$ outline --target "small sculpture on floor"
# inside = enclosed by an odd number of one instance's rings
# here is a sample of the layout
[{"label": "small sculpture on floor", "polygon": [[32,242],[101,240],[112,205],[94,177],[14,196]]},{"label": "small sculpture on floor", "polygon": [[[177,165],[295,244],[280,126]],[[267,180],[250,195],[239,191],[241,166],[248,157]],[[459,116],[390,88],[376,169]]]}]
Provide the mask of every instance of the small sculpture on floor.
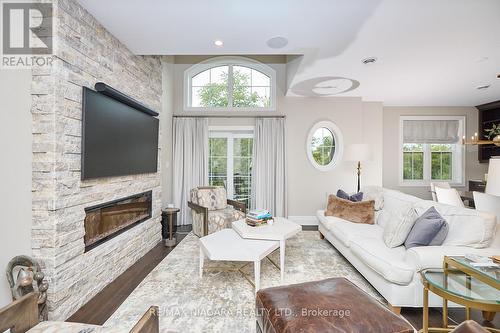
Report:
[{"label": "small sculpture on floor", "polygon": [[39,320],[42,321],[47,320],[48,314],[48,310],[46,302],[47,296],[48,283],[44,281],[44,274],[41,270],[39,264],[31,257],[22,255],[14,257],[8,264],[6,270],[7,279],[9,283],[13,300],[16,300],[30,293],[35,292],[39,294],[38,298]]}]

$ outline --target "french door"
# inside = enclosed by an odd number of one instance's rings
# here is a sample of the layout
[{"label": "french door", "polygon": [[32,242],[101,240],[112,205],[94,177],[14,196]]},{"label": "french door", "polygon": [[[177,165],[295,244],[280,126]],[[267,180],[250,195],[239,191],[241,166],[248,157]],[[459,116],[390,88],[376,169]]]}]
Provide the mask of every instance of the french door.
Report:
[{"label": "french door", "polygon": [[253,131],[247,130],[219,130],[210,130],[209,137],[209,184],[212,186],[224,186],[227,192],[228,198],[243,202],[249,207],[251,196],[252,168]]}]

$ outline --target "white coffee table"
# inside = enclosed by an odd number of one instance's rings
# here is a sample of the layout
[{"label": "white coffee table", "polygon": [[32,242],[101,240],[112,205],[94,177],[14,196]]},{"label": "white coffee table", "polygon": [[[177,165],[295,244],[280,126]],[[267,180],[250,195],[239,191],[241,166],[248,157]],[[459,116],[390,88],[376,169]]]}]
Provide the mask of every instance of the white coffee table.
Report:
[{"label": "white coffee table", "polygon": [[205,256],[211,260],[222,261],[231,261],[254,262],[254,270],[255,292],[260,289],[260,268],[261,260],[267,256],[279,247],[279,242],[275,241],[268,241],[248,239],[244,239],[237,234],[233,229],[224,229],[199,239],[200,245],[200,260],[199,275],[202,279],[204,260]]},{"label": "white coffee table", "polygon": [[287,239],[292,237],[302,230],[301,226],[283,217],[275,217],[273,225],[267,225],[256,227],[252,227],[246,224],[244,219],[236,221],[232,223],[232,227],[243,239],[266,240],[270,240],[279,241],[280,253],[280,264],[281,282],[284,282],[285,260],[285,251],[286,245],[285,243]]}]

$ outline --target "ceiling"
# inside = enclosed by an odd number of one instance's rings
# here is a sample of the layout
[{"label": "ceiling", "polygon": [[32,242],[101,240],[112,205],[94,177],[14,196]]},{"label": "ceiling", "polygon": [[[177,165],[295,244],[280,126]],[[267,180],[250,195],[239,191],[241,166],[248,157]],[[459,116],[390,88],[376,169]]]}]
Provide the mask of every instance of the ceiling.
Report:
[{"label": "ceiling", "polygon": [[[303,54],[289,79],[289,94],[304,94],[304,87],[311,83],[316,84],[310,89],[316,92],[335,87],[335,78],[340,78],[340,86],[345,87],[347,81],[360,85],[337,96],[359,96],[368,101],[383,101],[385,105],[414,106],[473,106],[500,99],[500,39],[500,0],[363,0],[209,0],[78,0],[82,5],[115,36],[137,54],[172,55],[265,54]],[[266,42],[273,37],[286,37],[288,45],[277,49],[269,47]],[[370,65],[363,65],[361,59],[374,56],[378,61]],[[223,47],[216,47],[213,42],[218,39],[224,42]],[[489,89],[477,90],[480,85],[490,85]],[[322,78],[328,81],[321,85]]]}]

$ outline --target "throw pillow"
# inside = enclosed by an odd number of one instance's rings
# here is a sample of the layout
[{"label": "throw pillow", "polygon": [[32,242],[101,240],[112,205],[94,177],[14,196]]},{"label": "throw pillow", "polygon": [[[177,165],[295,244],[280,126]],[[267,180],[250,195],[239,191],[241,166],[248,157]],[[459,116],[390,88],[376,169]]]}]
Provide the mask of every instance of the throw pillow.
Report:
[{"label": "throw pillow", "polygon": [[350,195],[341,189],[340,188],[337,192],[336,196],[342,199],[348,200],[353,202],[357,202],[362,201],[363,197],[363,192],[359,192],[355,194],[351,195]]},{"label": "throw pillow", "polygon": [[434,207],[430,207],[427,211],[417,218],[404,244],[407,249],[414,247],[420,246],[441,245],[444,241],[448,232],[448,228],[447,223]]},{"label": "throw pillow", "polygon": [[383,210],[380,219],[382,219],[384,227],[383,238],[386,245],[391,248],[397,247],[403,245],[409,234],[418,215],[412,205],[408,204],[409,205],[402,205],[398,210],[390,211]]},{"label": "throw pillow", "polygon": [[445,223],[437,234],[429,244],[429,246],[439,246],[443,244],[448,234],[449,229],[449,225],[446,221]]},{"label": "throw pillow", "polygon": [[374,224],[374,201],[369,201],[351,202],[351,201],[339,198],[336,196],[331,194],[328,198],[328,203],[327,208],[325,211],[325,216],[332,216],[344,219],[351,222],[357,223]]},{"label": "throw pillow", "polygon": [[374,209],[377,211],[383,209],[384,205],[384,197],[383,188],[378,186],[366,186],[361,189],[363,193],[363,196],[365,200],[374,200],[375,202]]}]

